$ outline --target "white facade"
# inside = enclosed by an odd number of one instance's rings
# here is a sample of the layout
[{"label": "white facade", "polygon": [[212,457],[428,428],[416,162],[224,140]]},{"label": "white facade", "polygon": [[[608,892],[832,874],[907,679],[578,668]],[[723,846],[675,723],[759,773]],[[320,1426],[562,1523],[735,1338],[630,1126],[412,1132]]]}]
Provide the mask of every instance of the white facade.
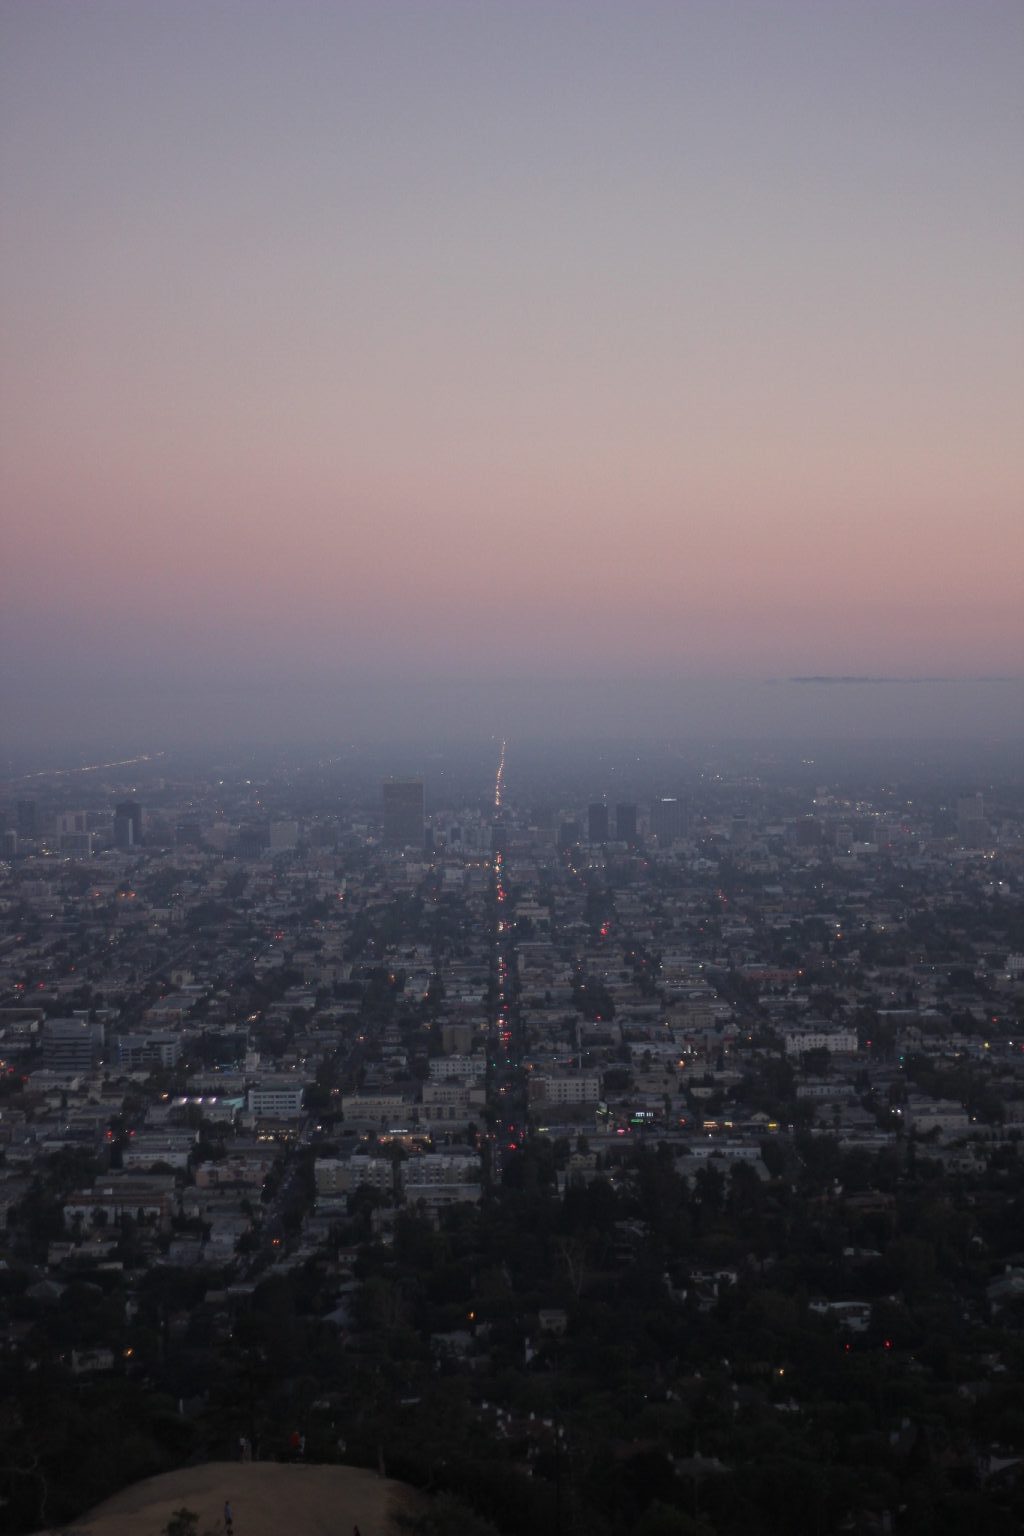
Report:
[{"label": "white facade", "polygon": [[430,1153],[412,1158],[402,1165],[403,1183],[408,1191],[432,1185],[472,1182],[479,1179],[480,1165],[478,1156],[474,1153]]},{"label": "white facade", "polygon": [[468,1124],[481,1110],[483,1089],[474,1090],[465,1081],[433,1081],[424,1083],[419,1116],[421,1122],[431,1126],[438,1124],[451,1126]]},{"label": "white facade", "polygon": [[793,1055],[817,1049],[824,1048],[835,1054],[857,1053],[858,1041],[856,1031],[841,1029],[809,1029],[786,1031],[784,1038],[786,1055]]},{"label": "white facade", "polygon": [[937,1100],[929,1102],[917,1102],[910,1100],[905,1117],[908,1129],[921,1136],[938,1127],[941,1135],[966,1135],[970,1130],[971,1122],[966,1110],[956,1101]]},{"label": "white facade", "polygon": [[543,1086],[543,1096],[547,1103],[554,1105],[597,1103],[600,1097],[601,1078],[597,1072],[576,1071],[557,1074],[544,1074],[541,1079]]},{"label": "white facade", "polygon": [[303,1082],[294,1082],[286,1079],[277,1081],[267,1080],[249,1088],[247,1098],[248,1111],[258,1117],[273,1118],[301,1118],[304,1087]]},{"label": "white facade", "polygon": [[318,1159],[314,1166],[314,1172],[317,1196],[322,1197],[351,1193],[363,1184],[382,1193],[390,1193],[394,1186],[393,1166],[388,1158],[356,1154],[347,1159]]},{"label": "white facade", "polygon": [[383,1130],[411,1126],[415,1116],[415,1107],[410,1098],[403,1093],[359,1093],[342,1096],[342,1111],[345,1122],[353,1126]]},{"label": "white facade", "polygon": [[181,1041],[178,1035],[167,1032],[149,1032],[119,1037],[118,1052],[120,1065],[127,1071],[135,1071],[154,1066],[165,1068],[173,1067],[181,1055]]},{"label": "white facade", "polygon": [[473,1056],[451,1055],[431,1059],[429,1065],[431,1080],[454,1079],[475,1080],[485,1075],[486,1063],[482,1056]]}]

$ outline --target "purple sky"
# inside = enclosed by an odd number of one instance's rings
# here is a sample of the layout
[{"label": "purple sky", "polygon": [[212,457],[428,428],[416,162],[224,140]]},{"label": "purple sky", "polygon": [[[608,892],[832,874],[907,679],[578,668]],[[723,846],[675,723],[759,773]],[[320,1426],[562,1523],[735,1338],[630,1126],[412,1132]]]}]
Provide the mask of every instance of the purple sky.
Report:
[{"label": "purple sky", "polygon": [[320,679],[300,729],[313,729],[335,676],[363,692],[422,678],[441,688],[513,677],[740,679],[801,673],[1020,674],[1024,647],[1024,177],[1024,9],[1017,3],[723,0],[361,3],[35,0],[0,6],[4,650],[19,734],[52,741],[87,717],[116,729],[118,704],[152,727],[213,681],[224,698]]}]

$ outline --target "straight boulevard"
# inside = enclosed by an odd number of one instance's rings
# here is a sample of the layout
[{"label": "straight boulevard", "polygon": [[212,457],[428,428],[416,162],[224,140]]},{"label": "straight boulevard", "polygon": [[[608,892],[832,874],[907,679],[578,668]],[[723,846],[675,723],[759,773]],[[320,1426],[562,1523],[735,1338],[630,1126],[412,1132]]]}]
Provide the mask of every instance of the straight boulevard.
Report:
[{"label": "straight boulevard", "polygon": [[492,951],[491,1004],[488,1025],[488,1098],[492,1113],[493,1155],[493,1177],[499,1182],[504,1163],[521,1145],[526,1132],[526,1095],[516,969],[514,895],[508,882],[507,817],[505,803],[506,744],[503,740],[496,773],[491,895]]}]

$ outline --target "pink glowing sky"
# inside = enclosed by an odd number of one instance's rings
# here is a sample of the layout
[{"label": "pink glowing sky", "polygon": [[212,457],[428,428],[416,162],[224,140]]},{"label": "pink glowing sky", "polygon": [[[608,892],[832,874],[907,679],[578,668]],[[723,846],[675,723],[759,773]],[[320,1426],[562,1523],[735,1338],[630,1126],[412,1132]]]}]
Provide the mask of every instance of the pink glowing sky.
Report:
[{"label": "pink glowing sky", "polygon": [[44,687],[70,665],[100,671],[129,656],[153,671],[324,667],[484,679],[492,672],[741,677],[810,672],[970,675],[1021,671],[1024,549],[1024,196],[1021,169],[1024,10],[990,0],[594,3],[572,0],[406,3],[38,0],[1,6],[4,581],[8,664]]}]

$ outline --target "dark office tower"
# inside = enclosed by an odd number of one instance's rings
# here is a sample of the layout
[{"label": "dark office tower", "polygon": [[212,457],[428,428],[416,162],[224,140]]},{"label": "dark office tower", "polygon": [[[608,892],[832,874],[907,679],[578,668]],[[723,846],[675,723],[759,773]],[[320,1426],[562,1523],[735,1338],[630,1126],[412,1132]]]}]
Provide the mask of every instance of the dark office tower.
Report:
[{"label": "dark office tower", "polygon": [[732,820],[730,839],[731,847],[737,851],[745,851],[750,847],[752,836],[752,831],[750,823],[747,817],[740,815],[735,815]]},{"label": "dark office tower", "polygon": [[985,817],[984,798],[982,793],[960,798],[957,803],[957,832],[959,845],[969,848],[984,847],[988,840],[988,829]]},{"label": "dark office tower", "polygon": [[588,808],[587,822],[588,832],[588,842],[592,844],[600,844],[607,843],[609,836],[609,818],[607,806],[602,803],[593,803]]},{"label": "dark office tower", "polygon": [[32,799],[23,799],[16,802],[17,833],[22,837],[31,838],[36,836],[38,823],[38,809],[37,802]]},{"label": "dark office tower", "polygon": [[46,1020],[42,1025],[41,1038],[44,1068],[60,1072],[87,1072],[101,1059],[103,1048],[103,1025],[73,1017]]},{"label": "dark office tower", "polygon": [[581,828],[578,820],[573,819],[561,822],[558,831],[558,848],[562,850],[573,848],[579,844],[581,837]]},{"label": "dark office tower", "polygon": [[237,848],[238,856],[243,859],[254,859],[261,858],[268,847],[270,838],[269,827],[265,825],[248,825],[240,828],[238,838]]},{"label": "dark office tower", "polygon": [[616,808],[615,816],[616,822],[616,837],[618,841],[634,846],[638,840],[638,813],[636,804],[618,804]]},{"label": "dark office tower", "polygon": [[508,852],[508,846],[509,840],[507,827],[500,821],[495,821],[491,827],[490,845],[492,853],[501,853],[504,857]]},{"label": "dark office tower", "polygon": [[138,847],[142,842],[142,823],[143,813],[142,806],[136,802],[122,802],[115,807],[114,824],[114,843],[117,848],[127,848]]},{"label": "dark office tower", "polygon": [[792,834],[794,843],[799,847],[806,847],[811,848],[819,846],[823,840],[823,830],[822,825],[815,816],[808,816],[798,819],[793,825]]},{"label": "dark office tower", "polygon": [[651,834],[663,845],[668,845],[685,834],[687,829],[687,817],[683,802],[676,797],[662,797],[652,802],[650,825]]},{"label": "dark office tower", "polygon": [[386,847],[424,849],[425,784],[421,778],[390,778],[383,783],[383,839]]}]

